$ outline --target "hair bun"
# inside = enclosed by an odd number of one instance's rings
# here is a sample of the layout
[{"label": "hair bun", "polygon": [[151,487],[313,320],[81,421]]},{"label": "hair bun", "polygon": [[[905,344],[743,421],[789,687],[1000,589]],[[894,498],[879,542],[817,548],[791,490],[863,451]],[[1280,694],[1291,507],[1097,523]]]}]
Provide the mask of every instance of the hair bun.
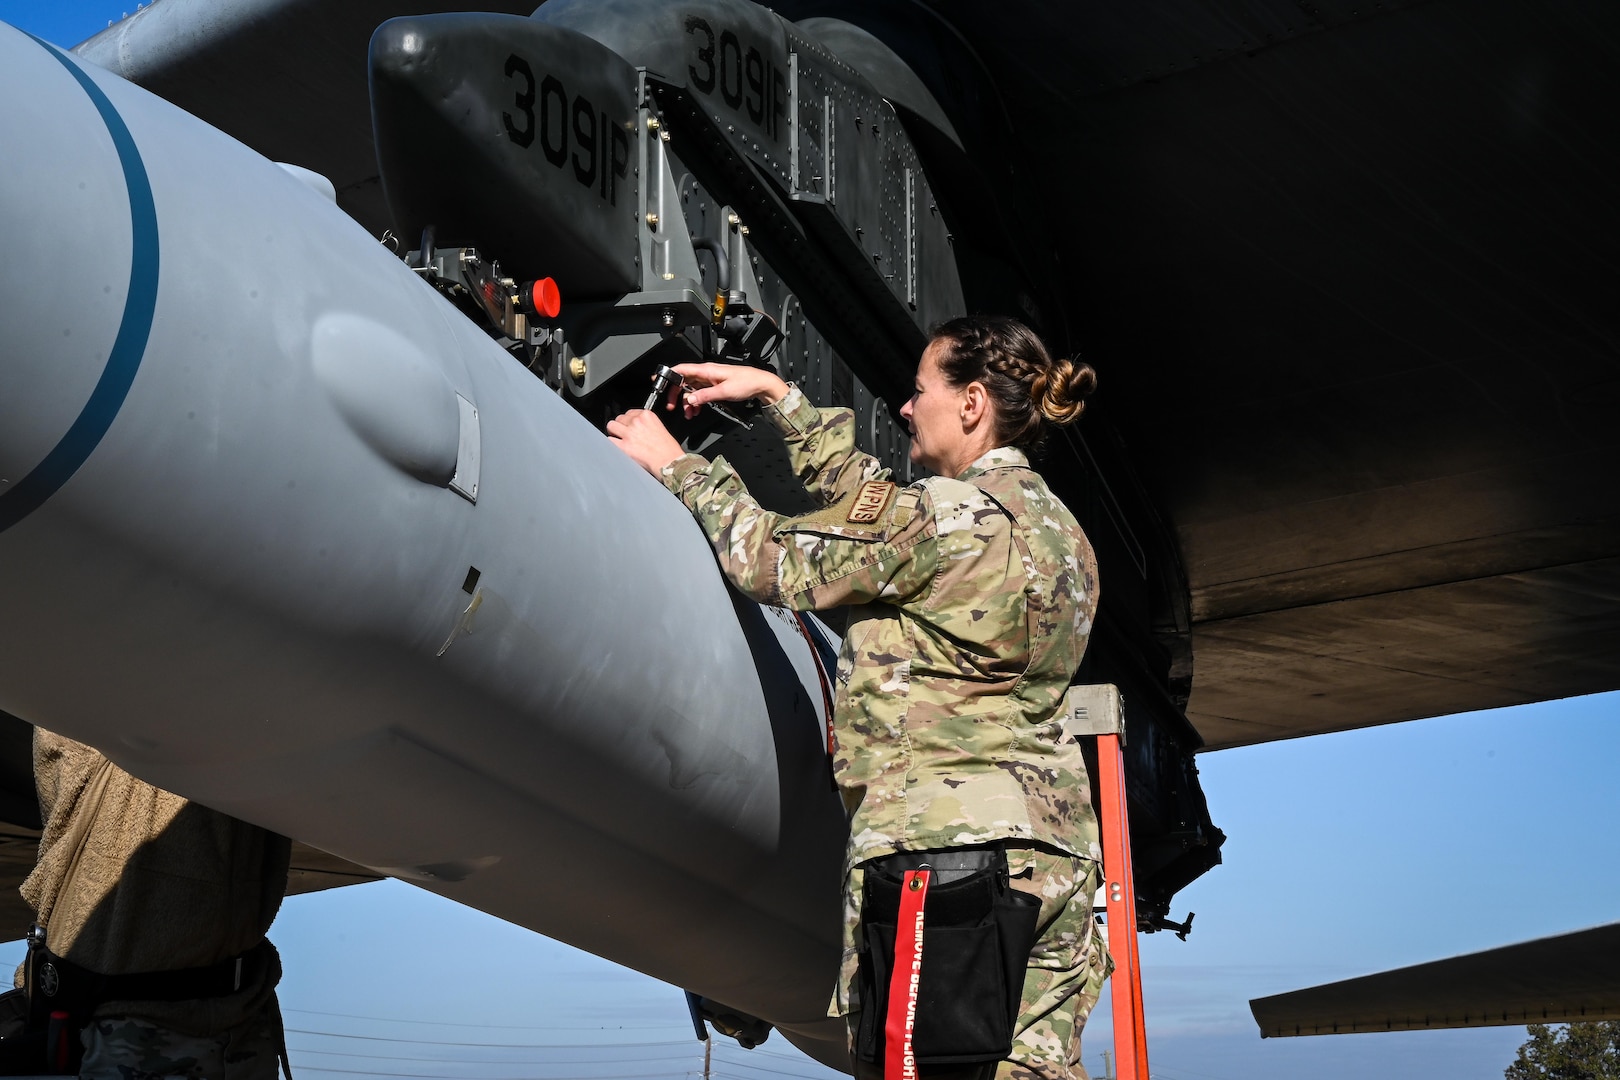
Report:
[{"label": "hair bun", "polygon": [[1088,363],[1059,358],[1053,361],[1050,367],[1038,374],[1031,389],[1038,409],[1045,419],[1059,425],[1067,424],[1077,419],[1085,408],[1085,398],[1096,390],[1098,376]]}]

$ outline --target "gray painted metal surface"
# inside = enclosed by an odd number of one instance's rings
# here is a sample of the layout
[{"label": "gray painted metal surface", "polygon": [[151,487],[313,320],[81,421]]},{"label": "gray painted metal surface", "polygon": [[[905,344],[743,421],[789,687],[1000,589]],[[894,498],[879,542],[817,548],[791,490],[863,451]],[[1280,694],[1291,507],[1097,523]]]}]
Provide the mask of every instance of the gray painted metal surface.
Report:
[{"label": "gray painted metal surface", "polygon": [[919,122],[933,128],[961,147],[961,140],[948,116],[919,77],[892,48],[870,32],[840,19],[813,17],[796,21],[798,28],[868,80],[886,101],[912,115]]},{"label": "gray painted metal surface", "polygon": [[[1620,10],[1605,0],[1402,0],[1377,4],[1186,0],[1076,8],[1028,0],[947,9],[899,0],[779,0],[776,11],[807,26],[835,17],[891,47],[938,101],[967,153],[942,159],[911,126],[949,216],[970,307],[1028,313],[1065,349],[1082,349],[1104,378],[1085,439],[1150,556],[1139,584],[1107,518],[1086,519],[1091,466],[1059,452],[1048,471],[1100,545],[1123,650],[1154,672],[1168,650],[1168,688],[1212,748],[1617,687],[1616,526],[1612,271],[1603,260],[1616,234],[1613,41]],[[340,199],[378,231],[386,224],[370,145],[363,51],[374,25],[413,6],[382,2],[162,0],[84,46],[104,64],[126,55],[145,84],[276,158],[313,166],[338,181]],[[847,64],[863,63],[830,35],[824,43]],[[877,71],[863,73],[902,106]],[[477,5],[525,14],[530,5]]]},{"label": "gray painted metal surface", "polygon": [[[1047,471],[1097,543],[1108,595],[1088,669],[1120,684],[1132,701],[1133,840],[1141,867],[1174,857],[1199,801],[1192,766],[1183,709],[1214,748],[1619,686],[1614,349],[1616,312],[1605,255],[1617,230],[1611,56],[1620,10],[1603,0],[1431,0],[1368,5],[1186,0],[1080,8],[1010,0],[993,17],[894,0],[781,0],[776,10],[794,20],[842,19],[891,47],[940,105],[966,153],[905,118],[953,228],[965,299],[975,308],[1025,312],[1065,349],[1082,348],[1104,377],[1082,440],[1059,450]],[[269,0],[210,11],[208,0],[163,1],[85,46],[261,150],[333,176],[341,202],[379,230],[386,223],[370,149],[363,53],[373,25],[402,4]],[[760,272],[777,310],[813,318],[782,354],[833,397],[854,387],[873,320],[829,302],[837,284]],[[851,46],[829,34],[822,43],[858,69]],[[900,93],[875,70],[862,73],[899,105]],[[717,189],[708,209],[736,203]],[[1168,855],[1143,851],[1156,834]]]},{"label": "gray painted metal surface", "polygon": [[[643,285],[618,300],[566,304],[561,328],[533,363],[593,424],[642,402],[650,368],[692,354],[678,339],[702,346],[703,306],[715,292],[711,260],[682,250],[688,232],[731,248],[733,265],[756,272],[762,309],[780,323],[784,340],[769,361],[813,389],[813,401],[855,408],[862,445],[907,475],[907,440],[893,411],[908,393],[923,326],[961,309],[1024,313],[1063,350],[1068,309],[1096,291],[1064,292],[1061,252],[1088,266],[1091,251],[1068,224],[1097,217],[1067,193],[1039,198],[1038,177],[1085,178],[1094,167],[1086,138],[1054,137],[1066,124],[1024,122],[1070,90],[1047,82],[1028,85],[1032,50],[1049,57],[1101,29],[1093,19],[1016,0],[1003,18],[954,24],[939,12],[872,0],[848,9],[831,0],[791,7],[810,24],[787,25],[742,1],[686,3],[545,4],[539,17],[566,23],[643,62],[644,112],[664,123],[655,144],[640,132],[647,211],[660,219],[641,234]],[[1059,441],[1043,471],[1086,526],[1105,569],[1108,599],[1085,679],[1118,682],[1133,699],[1132,812],[1145,926],[1154,926],[1176,890],[1215,862],[1221,836],[1208,819],[1191,757],[1201,738],[1183,715],[1192,674],[1186,579],[1173,534],[1131,472],[1149,439],[1137,433],[1128,452],[1106,425],[1128,402],[1110,392],[1088,414],[1086,436]],[[262,5],[255,29],[228,19],[197,37],[172,24],[177,40],[120,28],[83,46],[92,51],[117,36],[144,84],[268,154],[342,177],[338,201],[377,235],[391,222],[371,160],[364,69],[372,18],[413,13],[410,4],[280,2]],[[750,26],[786,41],[793,112],[788,151],[793,191],[780,187],[778,146],[763,147],[749,110],[761,112],[772,38],[742,40]],[[781,476],[780,452],[728,433],[707,448],[763,464],[747,481],[779,509],[797,504]],[[708,83],[707,35],[684,33],[688,17],[715,34],[715,86],[705,94],[683,88],[679,60]],[[843,206],[816,202],[816,176],[855,183]],[[1028,140],[1068,163],[1030,170]],[[916,242],[918,255],[903,272],[881,268]],[[507,101],[481,115],[510,112],[525,84],[512,81]],[[817,147],[832,149],[834,169],[817,174]],[[663,333],[664,314],[673,314],[679,335]],[[805,61],[804,102],[797,93],[799,61]],[[985,51],[1009,34],[1015,49]],[[500,241],[499,221],[480,245]],[[195,0],[159,0],[183,11]],[[1116,363],[1104,386],[1121,385]]]},{"label": "gray painted metal surface", "polygon": [[[807,385],[817,402],[853,406],[862,443],[908,477],[906,437],[892,410],[906,393],[922,326],[967,306],[956,276],[962,247],[953,243],[929,191],[934,180],[957,181],[978,171],[948,119],[893,51],[850,23],[816,23],[840,44],[832,53],[805,33],[742,3],[644,4],[590,7],[606,39],[619,40],[628,27],[705,18],[716,39],[713,102],[752,123],[764,100],[747,79],[770,69],[734,26],[776,26],[795,51],[789,54],[797,189],[783,190],[757,130],[718,131],[720,112],[705,113],[659,70],[642,74],[654,97],[642,110],[664,110],[663,142],[638,129],[647,208],[660,222],[641,229],[643,287],[610,303],[566,304],[567,352],[554,334],[541,370],[594,422],[644,398],[645,372],[675,340],[660,327],[666,313],[689,333],[717,284],[685,247],[687,229],[727,248],[741,289],[780,323],[783,339],[772,362]],[[131,21],[85,45],[89,53],[117,38],[119,56],[144,82],[264,149],[302,145],[311,157],[278,152],[339,176],[353,176],[353,139],[326,139],[359,115],[352,75],[363,63],[366,16],[398,15],[389,5],[319,6],[286,0],[255,7],[248,24],[223,16],[186,37],[186,24],[170,20],[167,36]],[[1148,911],[1163,910],[1175,888],[1210,864],[1219,833],[1211,830],[1187,757],[1197,740],[1168,697],[1135,692],[1137,721],[1179,725],[1152,743],[1158,750],[1133,762],[1153,775],[1133,790],[1154,795],[1151,805],[1137,805],[1139,851],[1155,848],[1140,877]],[[794,505],[795,493],[769,479],[782,472],[780,448],[729,430],[709,448],[739,461],[753,488],[782,508]],[[523,83],[483,87],[478,103],[457,98],[480,83],[476,72],[438,88],[464,112],[475,135],[492,133],[492,118],[517,106]],[[343,184],[339,202],[379,232],[390,216],[377,205],[374,177]],[[817,161],[839,165],[846,184],[842,206],[814,190]],[[1109,576],[1118,611],[1132,606],[1121,577]],[[508,223],[498,215],[479,243],[499,243]],[[485,145],[466,155],[470,173],[486,166]],[[806,107],[799,110],[799,60],[804,60]],[[959,206],[991,207],[994,199],[959,200]],[[707,47],[691,35],[693,63]],[[551,5],[552,16],[570,15],[566,5]],[[853,56],[873,71],[851,69]]]},{"label": "gray painted metal surface", "polygon": [[[837,963],[843,814],[827,780],[815,669],[795,623],[731,595],[690,515],[584,420],[320,194],[254,152],[140,89],[74,61],[0,26],[0,140],[17,151],[0,177],[0,211],[15,255],[0,272],[0,478],[0,567],[2,709],[97,745],[129,770],[163,787],[778,1022],[835,1063],[841,1038],[822,1017]],[[134,362],[126,393],[80,465],[29,507],[15,497],[93,410],[112,355]],[[476,502],[450,489],[478,461]]]},{"label": "gray painted metal surface", "polygon": [[676,150],[707,186],[738,209],[753,228],[755,242],[812,306],[819,324],[847,353],[862,354],[872,388],[895,408],[904,400],[927,327],[964,311],[962,288],[949,236],[918,154],[892,104],[858,71],[798,28],[759,5],[728,0],[700,0],[674,5],[645,0],[554,0],[535,12],[536,19],[590,36],[645,71],[660,108],[679,134]]},{"label": "gray painted metal surface", "polygon": [[1249,1002],[1263,1038],[1378,1031],[1558,1023],[1620,1019],[1620,925],[1616,923],[1258,999]]},{"label": "gray painted metal surface", "polygon": [[640,285],[641,169],[636,167],[640,140],[638,78],[631,65],[587,37],[528,18],[495,14],[456,13],[391,20],[378,28],[369,46],[372,108],[381,174],[397,231],[413,244],[430,225],[439,245],[476,245],[518,277],[553,276],[567,299],[615,297]]}]

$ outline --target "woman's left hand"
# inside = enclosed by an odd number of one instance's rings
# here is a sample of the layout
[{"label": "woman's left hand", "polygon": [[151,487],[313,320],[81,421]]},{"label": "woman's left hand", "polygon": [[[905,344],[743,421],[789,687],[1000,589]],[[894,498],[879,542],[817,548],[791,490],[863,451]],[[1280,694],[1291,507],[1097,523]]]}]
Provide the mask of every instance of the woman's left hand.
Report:
[{"label": "woman's left hand", "polygon": [[683,455],[684,451],[653,412],[639,409],[627,411],[607,424],[606,431],[610,440],[656,479],[663,467]]}]

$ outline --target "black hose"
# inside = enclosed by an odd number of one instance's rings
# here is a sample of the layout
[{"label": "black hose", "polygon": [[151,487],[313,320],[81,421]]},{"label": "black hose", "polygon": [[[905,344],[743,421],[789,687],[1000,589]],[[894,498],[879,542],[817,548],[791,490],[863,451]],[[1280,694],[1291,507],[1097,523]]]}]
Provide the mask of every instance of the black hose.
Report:
[{"label": "black hose", "polygon": [[723,295],[730,290],[730,266],[729,257],[722,242],[708,237],[693,236],[690,239],[694,249],[701,249],[709,251],[715,261],[717,277],[716,292]]}]

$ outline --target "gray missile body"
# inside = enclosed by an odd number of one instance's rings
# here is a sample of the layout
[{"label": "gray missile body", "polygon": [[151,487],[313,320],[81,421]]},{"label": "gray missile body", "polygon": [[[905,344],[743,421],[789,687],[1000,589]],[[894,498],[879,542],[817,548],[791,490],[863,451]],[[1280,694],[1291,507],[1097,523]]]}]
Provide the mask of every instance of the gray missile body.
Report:
[{"label": "gray missile body", "polygon": [[7,247],[0,283],[0,709],[97,746],[135,774],[181,794],[771,1020],[822,1060],[841,1064],[842,1035],[824,1011],[838,969],[843,813],[827,779],[817,665],[791,616],[742,600],[724,584],[705,541],[680,504],[320,193],[222,133],[118,78],[0,24],[0,144],[8,148],[0,195]]}]

